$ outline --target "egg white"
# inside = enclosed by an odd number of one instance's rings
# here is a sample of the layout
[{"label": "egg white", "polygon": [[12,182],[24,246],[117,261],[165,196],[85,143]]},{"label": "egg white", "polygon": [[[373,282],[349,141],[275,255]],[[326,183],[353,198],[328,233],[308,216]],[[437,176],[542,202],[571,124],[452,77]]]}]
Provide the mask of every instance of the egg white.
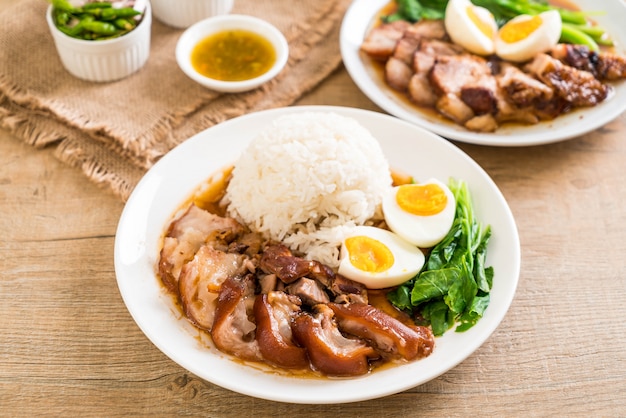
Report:
[{"label": "egg white", "polygon": [[[384,229],[368,226],[359,226],[343,240],[340,255],[340,262],[338,270],[339,274],[345,277],[363,284],[370,289],[380,289],[395,286],[403,283],[418,274],[425,262],[425,257],[421,250],[407,242],[392,232]],[[366,236],[382,243],[390,250],[394,258],[394,262],[387,270],[380,272],[370,272],[362,270],[354,266],[350,260],[350,255],[345,243],[345,239],[357,236]]]},{"label": "egg white", "polygon": [[523,62],[528,60],[540,53],[550,51],[559,41],[562,27],[562,20],[557,10],[551,10],[538,15],[542,22],[540,26],[524,38],[516,42],[509,43],[502,39],[501,35],[502,31],[509,25],[532,19],[532,16],[526,15],[517,16],[509,21],[499,30],[495,40],[495,52],[502,59],[514,62]]},{"label": "egg white", "polygon": [[[494,53],[494,40],[497,29],[497,25],[493,16],[488,10],[482,7],[475,6],[468,0],[450,0],[446,8],[444,23],[447,32],[454,43],[463,47],[474,54],[483,55],[490,55]],[[492,36],[487,36],[475,23],[468,15],[468,8],[472,9],[479,20],[490,27]]]},{"label": "egg white", "polygon": [[428,248],[432,247],[442,240],[448,233],[453,223],[456,210],[456,202],[453,194],[447,186],[436,179],[430,179],[419,184],[436,184],[443,190],[447,198],[447,203],[444,209],[440,212],[436,214],[427,216],[417,215],[407,212],[400,207],[396,200],[396,194],[401,186],[395,187],[383,198],[382,205],[385,221],[390,229],[408,242],[421,248]]}]

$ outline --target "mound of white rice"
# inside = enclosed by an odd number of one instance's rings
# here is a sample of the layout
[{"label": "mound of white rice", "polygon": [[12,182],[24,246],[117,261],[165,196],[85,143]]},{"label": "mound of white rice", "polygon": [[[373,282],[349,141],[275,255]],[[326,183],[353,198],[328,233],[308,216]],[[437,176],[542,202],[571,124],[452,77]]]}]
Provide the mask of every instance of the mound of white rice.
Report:
[{"label": "mound of white rice", "polygon": [[334,113],[308,112],[284,116],[275,120],[254,139],[236,162],[224,201],[229,204],[227,213],[270,239],[281,241],[292,249],[306,253],[308,258],[318,260],[335,268],[338,263],[339,246],[346,232],[355,226],[381,216],[380,207],[383,195],[391,185],[391,176],[388,164],[376,139],[355,120]]}]

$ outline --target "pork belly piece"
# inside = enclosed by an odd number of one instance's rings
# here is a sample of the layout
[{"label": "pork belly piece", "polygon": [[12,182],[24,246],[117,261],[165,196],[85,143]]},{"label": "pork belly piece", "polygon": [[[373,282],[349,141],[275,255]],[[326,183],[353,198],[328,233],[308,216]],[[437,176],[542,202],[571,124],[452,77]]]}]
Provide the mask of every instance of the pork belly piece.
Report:
[{"label": "pork belly piece", "polygon": [[420,44],[419,49],[414,53],[412,66],[415,72],[426,74],[430,72],[438,57],[458,55],[464,52],[463,48],[455,44],[435,39],[424,39]]},{"label": "pork belly piece", "polygon": [[312,368],[328,376],[353,376],[362,375],[368,372],[370,367],[369,361],[379,357],[378,352],[359,339],[347,338],[341,334],[334,320],[333,310],[327,305],[321,304],[316,306],[314,314],[303,313],[295,318],[292,326],[294,337],[299,344],[306,348]]},{"label": "pork belly piece", "polygon": [[459,96],[452,93],[448,93],[440,97],[435,104],[436,109],[444,116],[462,125],[475,116],[475,115],[471,108],[461,100]]},{"label": "pork belly piece", "polygon": [[475,116],[471,118],[465,122],[464,126],[468,129],[475,132],[494,132],[498,127],[498,123],[494,115],[490,114],[482,114],[484,115]]},{"label": "pork belly piece", "polygon": [[579,70],[564,64],[560,61],[546,54],[538,54],[526,67],[528,71],[549,87],[553,89],[558,96],[577,107],[590,106],[596,105],[604,100],[608,95],[610,88],[599,81],[590,72]]},{"label": "pork belly piece", "polygon": [[411,24],[406,21],[399,20],[389,23],[383,24],[372,29],[368,34],[360,47],[362,51],[375,60],[386,61],[394,52],[397,42],[403,37],[405,32]]},{"label": "pork belly piece", "polygon": [[283,368],[308,368],[309,362],[305,349],[296,345],[293,340],[291,325],[294,318],[300,311],[300,299],[282,292],[273,291],[268,293],[257,296],[254,305],[254,313],[256,324],[256,340],[263,358],[268,362]]},{"label": "pork belly piece", "polygon": [[525,73],[516,66],[504,62],[499,65],[499,72],[496,76],[496,80],[499,87],[504,90],[509,101],[519,106],[529,106],[539,101],[543,102],[552,99],[553,95],[553,90],[538,80]]},{"label": "pork belly piece", "polygon": [[219,350],[245,360],[259,361],[263,359],[255,334],[256,326],[254,322],[250,320],[253,314],[255,280],[252,274],[230,277],[222,284],[217,300],[214,320],[211,331],[211,336],[215,345]]},{"label": "pork belly piece", "polygon": [[626,78],[626,57],[616,54],[608,52],[598,52],[590,50],[587,46],[582,45],[564,44],[558,44],[551,50],[551,55],[565,64],[574,68],[592,73],[595,77],[601,81],[612,81]]},{"label": "pork belly piece", "polygon": [[411,101],[419,106],[432,107],[434,106],[437,100],[437,96],[432,89],[430,83],[426,74],[422,73],[415,73],[410,79],[408,87],[408,96]]},{"label": "pork belly piece", "polygon": [[370,341],[381,351],[410,360],[425,357],[431,354],[434,346],[434,336],[429,328],[420,326],[408,326],[379,309],[367,304],[341,304],[331,303],[327,305],[333,310],[338,326],[341,331]]},{"label": "pork belly piece", "polygon": [[182,215],[171,223],[165,236],[159,259],[158,268],[160,277],[165,286],[175,294],[178,290],[178,279],[184,263],[190,261],[201,246],[207,243],[217,247],[225,247],[244,232],[244,227],[234,219],[217,216],[192,204]]},{"label": "pork belly piece", "polygon": [[455,55],[438,56],[430,74],[430,80],[435,90],[443,95],[448,93],[459,94],[463,87],[485,83],[482,78],[492,78],[491,70],[487,63],[487,61],[480,57],[467,54]]},{"label": "pork belly piece", "polygon": [[418,50],[421,40],[421,36],[411,31],[407,30],[402,37],[397,43],[392,56],[404,62],[408,65],[411,66],[413,62],[413,57],[414,53]]},{"label": "pork belly piece", "polygon": [[430,73],[429,78],[435,92],[441,94],[435,105],[439,112],[458,123],[463,124],[476,115],[491,114],[497,112],[497,100],[496,95],[497,83],[486,60],[477,56],[466,54],[443,56],[438,57]]},{"label": "pork belly piece", "polygon": [[414,73],[409,64],[400,59],[392,57],[385,63],[384,76],[386,81],[389,86],[395,90],[403,92],[407,90],[411,78]]},{"label": "pork belly piece", "polygon": [[215,249],[211,246],[205,245],[198,250],[193,259],[182,267],[178,283],[180,300],[183,310],[191,322],[200,328],[210,331],[213,324],[217,297],[223,282],[230,277],[237,276],[245,273],[246,267],[246,256],[234,253],[227,253]]}]

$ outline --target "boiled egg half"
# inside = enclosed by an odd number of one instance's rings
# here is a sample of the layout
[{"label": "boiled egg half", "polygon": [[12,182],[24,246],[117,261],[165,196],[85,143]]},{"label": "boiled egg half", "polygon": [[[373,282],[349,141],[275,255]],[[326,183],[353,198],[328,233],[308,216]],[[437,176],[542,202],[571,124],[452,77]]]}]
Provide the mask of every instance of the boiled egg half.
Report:
[{"label": "boiled egg half", "polygon": [[539,53],[548,51],[557,44],[560,38],[562,23],[559,12],[555,10],[550,10],[534,16],[524,15],[517,16],[502,26],[498,32],[495,41],[495,52],[501,58],[509,61],[518,62],[523,62],[529,60]]},{"label": "boiled egg half", "polygon": [[492,13],[485,8],[473,5],[469,0],[450,0],[446,6],[444,24],[447,32],[454,43],[463,47],[470,52],[480,55],[490,55],[494,53],[494,41],[497,30],[497,25]]},{"label": "boiled egg half", "polygon": [[435,179],[430,179],[422,183],[408,184],[395,187],[383,198],[382,205],[385,221],[391,230],[410,243],[421,248],[428,248],[434,246],[446,236],[454,221],[456,209],[456,203],[454,195],[446,185]]},{"label": "boiled egg half", "polygon": [[343,240],[340,253],[340,261],[338,272],[342,276],[361,283],[370,289],[380,289],[398,285],[417,275],[423,266],[425,257],[421,250],[415,246],[410,244],[392,232],[384,229],[368,226],[358,226]]}]

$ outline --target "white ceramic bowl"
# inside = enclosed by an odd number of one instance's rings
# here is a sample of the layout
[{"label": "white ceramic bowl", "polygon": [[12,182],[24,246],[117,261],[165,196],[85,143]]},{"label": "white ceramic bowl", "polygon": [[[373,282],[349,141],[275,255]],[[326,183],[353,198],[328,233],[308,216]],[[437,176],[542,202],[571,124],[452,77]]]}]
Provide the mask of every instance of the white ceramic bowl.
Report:
[{"label": "white ceramic bowl", "polygon": [[[283,34],[275,27],[266,21],[252,16],[231,14],[209,18],[196,23],[187,29],[180,37],[176,49],[176,59],[183,72],[189,77],[203,86],[217,91],[230,93],[246,91],[256,88],[275,77],[283,68],[287,62],[289,54],[288,44]],[[242,29],[254,32],[264,37],[271,42],[276,52],[276,60],[273,66],[265,73],[255,78],[241,81],[225,81],[212,79],[197,72],[193,67],[191,61],[191,53],[197,43],[208,36],[221,31],[230,29]]]},{"label": "white ceramic bowl", "polygon": [[230,13],[234,4],[234,0],[151,0],[154,17],[160,21],[170,26],[177,28],[186,28],[197,22],[206,18]]},{"label": "white ceramic bowl", "polygon": [[136,28],[121,37],[113,39],[93,41],[73,38],[63,33],[55,26],[52,16],[52,6],[48,7],[46,18],[56,46],[57,51],[63,65],[69,73],[83,80],[99,82],[106,82],[121,79],[139,70],[146,62],[149,56],[150,48],[151,16],[151,8],[148,2],[143,18]]}]

